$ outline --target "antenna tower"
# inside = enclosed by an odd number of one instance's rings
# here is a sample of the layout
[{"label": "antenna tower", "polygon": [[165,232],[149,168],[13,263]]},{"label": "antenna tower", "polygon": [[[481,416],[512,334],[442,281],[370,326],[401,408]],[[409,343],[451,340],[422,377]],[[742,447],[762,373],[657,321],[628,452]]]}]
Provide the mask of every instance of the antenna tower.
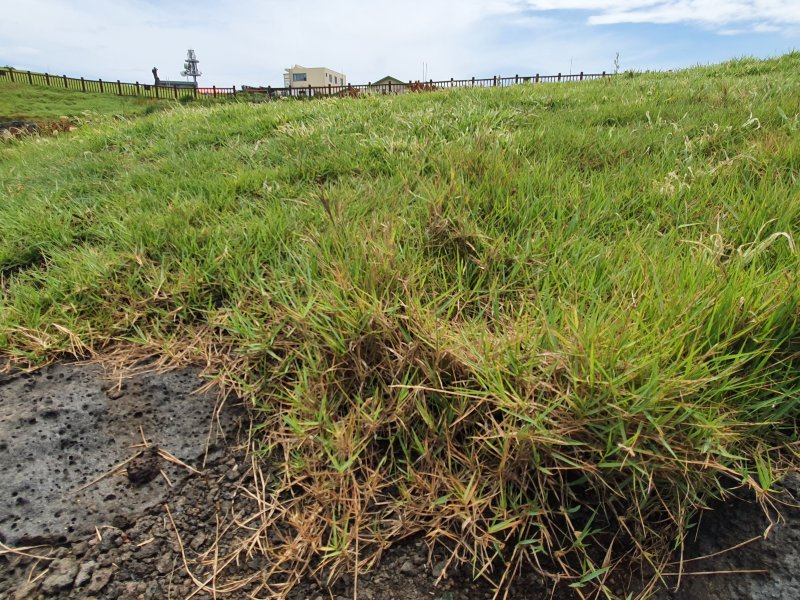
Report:
[{"label": "antenna tower", "polygon": [[202,75],[198,68],[199,61],[196,57],[195,51],[192,49],[187,50],[187,57],[184,63],[184,69],[181,73],[182,76],[187,77],[192,77],[196,86],[197,83],[197,78]]}]

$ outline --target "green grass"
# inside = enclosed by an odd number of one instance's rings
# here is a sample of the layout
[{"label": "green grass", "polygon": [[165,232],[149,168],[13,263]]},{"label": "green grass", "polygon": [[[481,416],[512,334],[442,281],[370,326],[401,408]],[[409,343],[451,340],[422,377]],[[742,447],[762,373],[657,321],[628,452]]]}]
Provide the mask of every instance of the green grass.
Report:
[{"label": "green grass", "polygon": [[366,565],[379,547],[415,532],[451,542],[458,558],[500,574],[524,564],[565,575],[575,587],[605,586],[607,595],[623,593],[617,560],[632,556],[659,568],[681,540],[694,511],[736,484],[770,493],[798,439],[794,423],[800,410],[800,328],[797,237],[800,230],[800,53],[768,61],[744,60],[672,74],[633,75],[598,82],[367,98],[179,108],[128,122],[103,122],[65,138],[11,142],[0,148],[0,353],[13,360],[41,361],[63,354],[126,352],[205,362],[218,379],[251,399],[256,410],[255,451],[266,461],[279,461],[264,501],[274,504],[276,518],[294,514],[294,528],[285,545],[264,535],[261,546],[287,571],[322,562],[336,572]]},{"label": "green grass", "polygon": [[71,90],[28,85],[24,83],[14,83],[0,78],[0,121],[13,120],[50,120],[65,117],[74,117],[83,118],[102,115],[125,115],[132,116],[141,115],[170,106],[167,102],[146,98],[122,97],[108,94],[82,93]]}]

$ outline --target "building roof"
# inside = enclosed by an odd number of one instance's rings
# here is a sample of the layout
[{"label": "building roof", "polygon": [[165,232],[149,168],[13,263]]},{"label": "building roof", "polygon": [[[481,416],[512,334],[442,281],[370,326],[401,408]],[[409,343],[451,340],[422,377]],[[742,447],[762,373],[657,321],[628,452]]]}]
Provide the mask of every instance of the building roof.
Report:
[{"label": "building roof", "polygon": [[375,85],[379,85],[391,83],[404,84],[404,82],[392,76],[388,75],[372,83]]}]

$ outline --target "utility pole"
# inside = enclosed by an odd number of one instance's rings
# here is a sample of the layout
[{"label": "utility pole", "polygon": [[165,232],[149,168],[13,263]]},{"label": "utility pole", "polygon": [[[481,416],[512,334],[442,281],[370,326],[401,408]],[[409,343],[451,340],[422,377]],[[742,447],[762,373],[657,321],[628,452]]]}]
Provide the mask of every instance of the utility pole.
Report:
[{"label": "utility pole", "polygon": [[184,69],[181,73],[182,76],[187,77],[192,77],[195,85],[197,85],[197,78],[202,75],[198,68],[199,61],[196,57],[195,51],[192,49],[187,50],[187,57],[184,63]]}]

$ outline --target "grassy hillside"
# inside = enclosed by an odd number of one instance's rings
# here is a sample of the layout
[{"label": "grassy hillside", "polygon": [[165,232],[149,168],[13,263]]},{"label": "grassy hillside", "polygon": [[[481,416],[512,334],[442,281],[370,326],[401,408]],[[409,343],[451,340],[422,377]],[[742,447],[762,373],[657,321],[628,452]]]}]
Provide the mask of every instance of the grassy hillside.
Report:
[{"label": "grassy hillside", "polygon": [[85,93],[54,87],[32,86],[0,79],[0,122],[14,120],[48,120],[63,117],[85,117],[89,115],[121,114],[130,115],[140,115],[169,106],[168,102],[144,98],[122,97],[107,94]]},{"label": "grassy hillside", "polygon": [[510,573],[522,563],[564,575],[575,587],[606,585],[621,593],[626,576],[610,577],[623,556],[636,556],[658,567],[680,540],[693,511],[734,483],[768,493],[797,441],[795,423],[800,407],[800,328],[797,237],[800,230],[800,53],[769,61],[746,60],[674,74],[639,75],[598,82],[368,98],[184,108],[125,123],[103,123],[64,139],[12,142],[0,150],[0,354],[27,360],[116,349],[205,362],[220,380],[252,398],[261,425],[253,435],[259,456],[278,463],[267,490],[277,518],[291,514],[294,528],[284,544],[264,535],[262,548],[286,569],[304,569],[318,559],[341,570],[366,565],[380,546],[417,531],[453,543],[457,558]]}]

